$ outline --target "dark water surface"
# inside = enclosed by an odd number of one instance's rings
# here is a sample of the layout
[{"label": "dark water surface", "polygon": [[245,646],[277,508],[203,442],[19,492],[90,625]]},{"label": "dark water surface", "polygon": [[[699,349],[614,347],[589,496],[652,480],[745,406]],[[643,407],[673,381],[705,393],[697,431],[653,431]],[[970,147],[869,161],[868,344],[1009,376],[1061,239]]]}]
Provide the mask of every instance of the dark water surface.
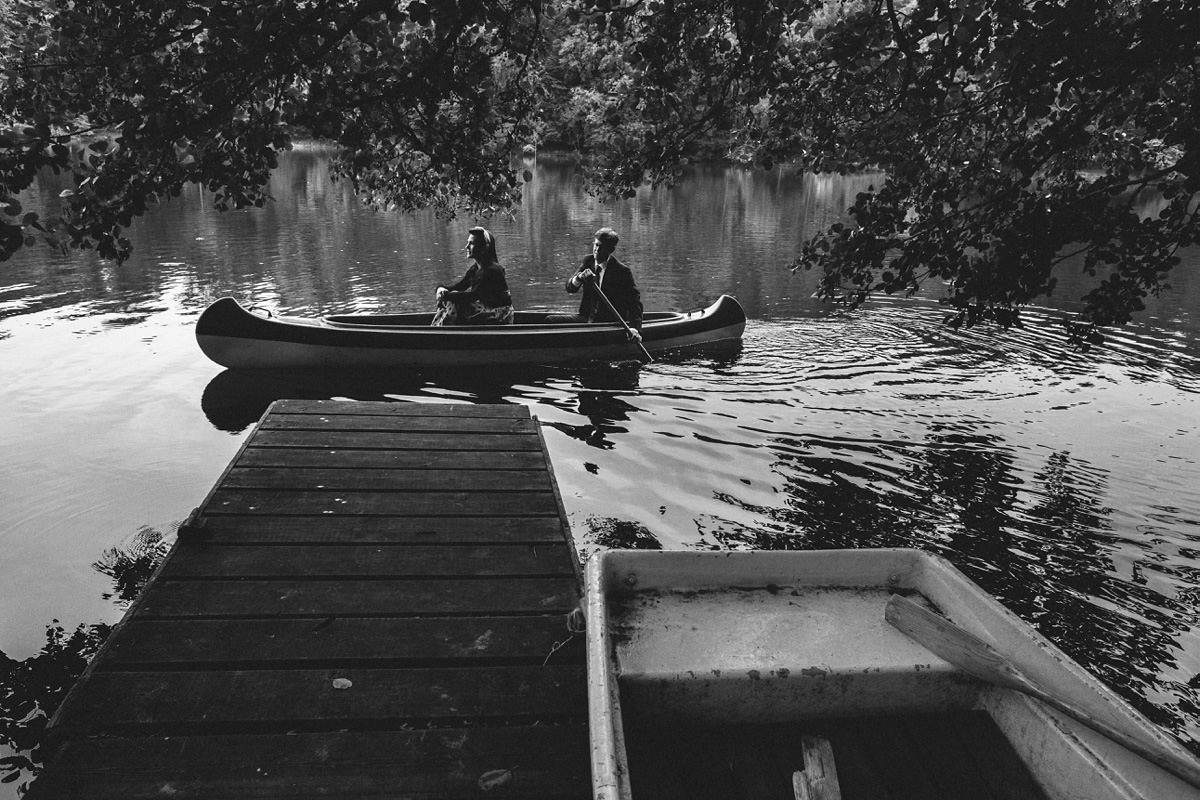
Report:
[{"label": "dark water surface", "polygon": [[[38,249],[0,267],[0,547],[0,649],[18,661],[40,652],[53,619],[67,628],[118,620],[123,608],[110,577],[92,566],[108,550],[172,532],[208,491],[269,402],[285,397],[524,403],[541,422],[577,543],[584,554],[605,547],[802,549],[832,547],[916,546],[942,554],[1163,726],[1188,742],[1200,737],[1200,262],[1195,253],[1176,271],[1175,288],[1097,353],[1074,353],[1060,334],[1060,308],[1032,308],[1025,330],[949,331],[932,300],[883,300],[852,314],[839,314],[810,299],[816,279],[782,269],[803,237],[836,218],[873,177],[825,178],[697,167],[676,190],[643,191],[634,199],[610,206],[583,195],[568,165],[542,161],[517,212],[491,221],[518,306],[568,309],[561,284],[603,223],[622,232],[619,256],[636,270],[648,309],[689,309],[725,293],[736,295],[751,317],[741,346],[667,356],[655,363],[416,374],[248,375],[223,370],[200,354],[191,331],[202,308],[223,294],[292,314],[428,309],[435,286],[462,273],[461,244],[472,221],[368,212],[328,178],[319,148],[290,153],[272,181],[275,204],[258,211],[217,214],[196,190],[162,207],[135,228],[135,257],[121,267]],[[63,189],[48,179],[39,190],[45,199]]]}]

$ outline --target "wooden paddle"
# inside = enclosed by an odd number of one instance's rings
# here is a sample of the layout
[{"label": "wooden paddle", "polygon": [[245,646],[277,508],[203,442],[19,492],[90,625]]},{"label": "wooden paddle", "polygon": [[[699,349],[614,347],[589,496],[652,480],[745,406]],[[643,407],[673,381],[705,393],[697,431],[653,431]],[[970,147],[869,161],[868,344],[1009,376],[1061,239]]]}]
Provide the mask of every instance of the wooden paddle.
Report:
[{"label": "wooden paddle", "polygon": [[940,657],[980,680],[1015,690],[1037,699],[1157,765],[1194,787],[1200,788],[1200,762],[1165,749],[1157,749],[1126,733],[1111,726],[1065,700],[1054,696],[1038,685],[987,643],[906,597],[893,594],[885,610],[885,619],[895,627]]},{"label": "wooden paddle", "polygon": [[632,330],[628,324],[614,306],[601,289],[597,280],[593,277],[591,280],[591,285],[599,297],[611,313],[621,324],[630,340],[635,342],[640,350],[643,360],[648,363],[653,361],[653,359],[640,340],[634,340]]}]

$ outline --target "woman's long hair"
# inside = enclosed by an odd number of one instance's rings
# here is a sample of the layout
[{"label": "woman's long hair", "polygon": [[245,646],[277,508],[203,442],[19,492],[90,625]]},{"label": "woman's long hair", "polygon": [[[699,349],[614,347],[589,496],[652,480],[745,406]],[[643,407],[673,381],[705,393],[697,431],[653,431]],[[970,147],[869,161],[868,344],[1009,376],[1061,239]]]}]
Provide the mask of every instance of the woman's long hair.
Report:
[{"label": "woman's long hair", "polygon": [[499,264],[496,246],[495,237],[486,228],[480,227],[472,227],[468,232],[470,236],[478,238],[484,242],[483,256],[476,259],[482,265]]}]

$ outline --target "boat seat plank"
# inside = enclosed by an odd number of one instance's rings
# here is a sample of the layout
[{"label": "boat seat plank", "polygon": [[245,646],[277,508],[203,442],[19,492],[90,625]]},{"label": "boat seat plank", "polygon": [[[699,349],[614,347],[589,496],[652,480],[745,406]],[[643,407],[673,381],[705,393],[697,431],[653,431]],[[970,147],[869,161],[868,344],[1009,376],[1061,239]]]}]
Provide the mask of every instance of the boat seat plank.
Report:
[{"label": "boat seat plank", "polygon": [[237,489],[276,489],[346,491],[402,490],[406,492],[463,492],[525,491],[552,492],[549,473],[541,471],[445,470],[432,473],[424,471],[398,471],[393,469],[361,468],[296,468],[237,467],[228,471],[223,482],[226,487]]},{"label": "boat seat plank", "polygon": [[318,448],[249,446],[242,454],[237,463],[241,467],[285,467],[289,468],[320,467],[333,469],[350,468],[379,468],[405,470],[533,470],[546,472],[544,458],[540,452],[529,450],[508,452],[500,450],[474,451],[429,450],[350,449],[333,450]]},{"label": "boat seat plank", "polygon": [[254,441],[256,447],[346,448],[470,451],[482,450],[537,451],[541,447],[539,438],[531,434],[490,433],[467,436],[453,432],[320,431],[260,430]]},{"label": "boat seat plank", "polygon": [[553,542],[562,542],[564,536],[560,520],[549,517],[437,517],[433,516],[395,517],[306,517],[256,515],[252,517],[237,516],[209,517],[197,534],[203,542],[211,544],[411,544],[491,543],[495,544]]},{"label": "boat seat plank", "polygon": [[429,662],[478,661],[521,661],[531,663],[583,663],[582,636],[570,634],[564,614],[548,616],[468,617],[341,618],[334,615],[319,619],[151,620],[133,619],[126,625],[122,637],[112,647],[104,665],[109,669],[154,669],[162,665],[222,665],[225,669],[240,665],[308,667],[343,662],[366,665],[383,660],[396,667]]},{"label": "boat seat plank", "polygon": [[826,737],[806,736],[802,738],[802,755],[805,769],[793,772],[793,788],[796,800],[843,800],[838,780],[837,767],[831,742]]},{"label": "boat seat plank", "polygon": [[145,592],[135,612],[139,617],[158,617],[269,616],[280,618],[299,616],[323,618],[330,615],[392,616],[430,614],[476,614],[567,613],[578,605],[578,593],[573,575],[545,577],[455,579],[449,578],[390,579],[363,581],[344,579],[303,580],[159,580]]},{"label": "boat seat plank", "polygon": [[[549,665],[541,666],[493,666],[485,670],[462,668],[375,669],[355,667],[319,669],[142,672],[96,671],[84,677],[73,701],[55,723],[60,733],[83,735],[128,733],[135,729],[182,733],[308,730],[336,730],[345,727],[396,727],[402,724],[421,726],[433,721],[512,719],[534,720],[576,717],[587,702],[583,665]],[[341,689],[335,682],[350,681]]]},{"label": "boat seat plank", "polygon": [[537,431],[530,419],[447,416],[381,416],[326,414],[285,414],[275,413],[263,422],[260,430],[349,431],[387,432],[402,431],[462,435],[473,435],[513,434],[532,435]]},{"label": "boat seat plank", "polygon": [[538,576],[570,575],[573,571],[565,544],[548,543],[533,545],[472,545],[450,546],[404,545],[322,546],[182,545],[176,550],[187,557],[169,559],[160,573],[165,578],[234,577],[294,577],[298,578],[354,576],[358,578],[441,576],[490,576],[509,575]]},{"label": "boat seat plank", "polygon": [[419,493],[364,491],[349,491],[259,490],[230,488],[213,492],[207,511],[209,515],[243,514],[346,515],[428,516],[441,514],[448,516],[519,515],[523,516],[536,515],[557,516],[558,512],[553,492],[434,492]]},{"label": "boat seat plank", "polygon": [[588,744],[586,724],[577,724],[394,731],[202,736],[111,737],[70,742],[63,750],[62,767],[51,775],[52,781],[34,783],[40,797],[75,797],[85,787],[91,800],[145,800],[167,796],[181,800],[238,800],[242,798],[340,798],[395,797],[460,800],[485,796],[478,784],[483,775],[509,769],[512,778],[495,794],[536,800],[590,796],[587,760]]},{"label": "boat seat plank", "polygon": [[516,404],[426,403],[387,403],[386,408],[381,410],[378,403],[329,400],[281,399],[274,404],[273,412],[279,414],[335,414],[345,416],[389,416],[476,418],[497,418],[528,419],[528,410],[524,406]]}]

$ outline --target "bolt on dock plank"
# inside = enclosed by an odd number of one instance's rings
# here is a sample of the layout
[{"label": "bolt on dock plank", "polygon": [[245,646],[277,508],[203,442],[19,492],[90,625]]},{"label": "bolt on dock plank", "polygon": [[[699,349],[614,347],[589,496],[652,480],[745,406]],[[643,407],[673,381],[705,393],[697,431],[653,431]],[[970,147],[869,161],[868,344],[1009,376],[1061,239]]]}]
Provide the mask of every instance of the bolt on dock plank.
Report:
[{"label": "bolt on dock plank", "polygon": [[583,637],[567,627],[579,599],[578,563],[537,422],[523,406],[281,400],[273,404],[205,501],[184,526],[174,548],[56,714],[50,729],[50,756],[28,797],[47,798],[468,798],[485,792],[528,798],[590,797]]}]

